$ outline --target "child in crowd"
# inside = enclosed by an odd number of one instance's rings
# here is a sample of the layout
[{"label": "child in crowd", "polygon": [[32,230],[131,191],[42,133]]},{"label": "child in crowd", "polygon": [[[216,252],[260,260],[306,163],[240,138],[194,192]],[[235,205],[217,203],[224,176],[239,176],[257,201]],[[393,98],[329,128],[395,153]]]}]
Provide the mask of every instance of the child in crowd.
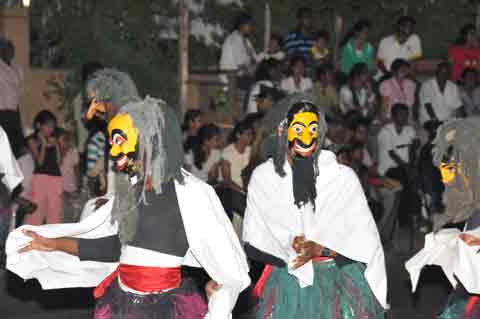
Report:
[{"label": "child in crowd", "polygon": [[183,135],[184,151],[186,152],[190,151],[192,147],[196,142],[198,130],[202,127],[202,112],[198,110],[188,110],[184,116],[184,121],[181,128],[182,128]]},{"label": "child in crowd", "polygon": [[60,148],[56,137],[54,133],[57,127],[57,120],[54,114],[48,110],[43,110],[36,115],[34,121],[34,134],[28,138],[28,145],[35,161],[34,173],[32,179],[32,188],[31,199],[38,207],[33,213],[25,216],[24,223],[32,225],[39,225],[43,224],[45,220],[49,224],[61,223],[61,219],[63,184],[63,180],[60,169],[61,157]]},{"label": "child in crowd", "polygon": [[63,216],[64,222],[76,222],[80,212],[81,206],[79,199],[79,164],[80,160],[78,152],[74,145],[74,141],[72,133],[66,130],[60,129],[58,131],[58,141],[62,158],[60,169],[62,174],[63,180]]},{"label": "child in crowd", "polygon": [[321,31],[316,32],[314,38],[314,43],[312,47],[310,52],[312,61],[314,65],[318,66],[322,65],[326,63],[330,63],[331,56],[330,51],[328,48],[329,38],[328,32],[324,30],[319,30]]}]

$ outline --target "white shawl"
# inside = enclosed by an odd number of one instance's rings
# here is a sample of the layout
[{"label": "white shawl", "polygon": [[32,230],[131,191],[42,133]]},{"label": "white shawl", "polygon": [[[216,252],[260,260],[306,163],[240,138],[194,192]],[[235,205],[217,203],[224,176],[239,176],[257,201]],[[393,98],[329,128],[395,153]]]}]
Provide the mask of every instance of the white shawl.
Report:
[{"label": "white shawl", "polygon": [[[246,257],[218,198],[211,187],[192,176],[186,174],[184,185],[175,183],[181,213],[187,236],[189,247],[184,263],[193,266],[200,266],[204,268],[213,280],[217,281],[222,287],[209,299],[209,310],[205,318],[212,319],[224,319],[231,318],[231,312],[240,292],[248,286],[250,282]],[[116,233],[116,228],[110,224],[110,214],[113,202],[111,198],[109,202],[93,213],[77,224],[64,224],[37,226],[24,226],[11,233],[7,241],[7,268],[24,279],[37,278],[44,289],[96,286],[110,273],[116,268],[117,263],[104,263],[88,261],[80,261],[78,257],[59,252],[44,252],[34,251],[21,254],[17,253],[18,249],[27,243],[29,238],[22,234],[21,229],[26,228],[34,230],[47,237],[68,237],[89,238],[104,237]],[[94,199],[85,205],[87,210],[93,210]]]},{"label": "white shawl", "polygon": [[[387,282],[384,255],[376,225],[370,211],[361,186],[355,174],[350,168],[338,164],[333,153],[322,150],[318,162],[320,174],[316,181],[317,191],[316,208],[315,213],[310,206],[300,211],[294,204],[291,169],[288,163],[284,164],[286,175],[283,179],[274,170],[273,160],[270,160],[259,166],[253,173],[249,187],[243,232],[243,240],[263,251],[290,263],[296,254],[292,247],[294,237],[304,233],[306,238],[331,249],[344,256],[367,265],[365,276],[373,292],[381,304],[386,308]],[[313,284],[313,266],[311,262],[290,273],[297,277],[302,287]]]}]

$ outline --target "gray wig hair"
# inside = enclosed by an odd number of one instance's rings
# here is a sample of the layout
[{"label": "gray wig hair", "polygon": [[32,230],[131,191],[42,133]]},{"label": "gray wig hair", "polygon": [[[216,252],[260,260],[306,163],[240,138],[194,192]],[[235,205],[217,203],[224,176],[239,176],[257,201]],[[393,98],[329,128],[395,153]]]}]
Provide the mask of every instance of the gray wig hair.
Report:
[{"label": "gray wig hair", "polygon": [[111,103],[117,107],[121,107],[129,102],[140,101],[139,93],[135,84],[128,74],[111,68],[105,68],[94,73],[88,81],[86,85],[87,92],[94,92],[96,100],[99,102],[107,102]]},{"label": "gray wig hair", "polygon": [[116,186],[116,203],[112,215],[112,221],[118,222],[120,240],[124,243],[130,242],[135,234],[138,217],[138,204],[142,201],[147,204],[145,196],[146,176],[151,176],[156,195],[161,193],[163,184],[175,179],[180,183],[184,183],[184,177],[181,170],[184,156],[181,129],[175,113],[163,100],[147,97],[142,101],[128,103],[121,108],[119,113],[126,113],[132,118],[133,126],[139,130],[138,142],[142,155],[145,175],[141,184],[132,186],[124,176],[118,173],[115,180]]}]

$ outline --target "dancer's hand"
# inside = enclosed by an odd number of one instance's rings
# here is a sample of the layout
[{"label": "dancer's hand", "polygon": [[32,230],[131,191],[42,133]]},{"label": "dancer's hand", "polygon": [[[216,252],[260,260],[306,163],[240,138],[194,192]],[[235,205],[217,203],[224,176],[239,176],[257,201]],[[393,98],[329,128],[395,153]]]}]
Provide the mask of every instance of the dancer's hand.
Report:
[{"label": "dancer's hand", "polygon": [[292,246],[298,255],[294,262],[293,269],[296,269],[302,266],[308,262],[316,256],[320,256],[324,247],[312,241],[306,241],[304,235],[295,237]]},{"label": "dancer's hand", "polygon": [[206,284],[205,289],[205,291],[208,299],[216,292],[220,289],[221,285],[219,285],[216,281],[212,280],[211,280]]},{"label": "dancer's hand", "polygon": [[461,240],[463,240],[467,245],[471,246],[475,246],[480,245],[480,238],[464,233],[463,232],[460,236]]},{"label": "dancer's hand", "polygon": [[52,251],[56,250],[55,239],[45,237],[40,235],[35,232],[28,230],[23,230],[23,233],[27,236],[32,238],[32,241],[18,251],[20,253],[22,253],[27,252],[32,250],[47,251]]}]

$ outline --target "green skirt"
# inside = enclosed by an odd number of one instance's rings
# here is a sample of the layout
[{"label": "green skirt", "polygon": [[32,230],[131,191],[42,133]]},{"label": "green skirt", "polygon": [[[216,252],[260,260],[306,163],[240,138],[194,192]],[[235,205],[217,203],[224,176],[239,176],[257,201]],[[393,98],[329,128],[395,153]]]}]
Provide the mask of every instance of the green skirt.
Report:
[{"label": "green skirt", "polygon": [[456,291],[451,294],[447,302],[447,304],[441,315],[440,314],[439,319],[476,319],[480,318],[480,296],[476,295],[471,295],[465,292],[464,294],[460,294]]},{"label": "green skirt", "polygon": [[289,274],[287,268],[274,268],[266,283],[258,306],[257,319],[377,319],[384,318],[384,310],[373,294],[364,276],[365,265],[358,263],[352,263],[339,268],[333,260],[321,263],[314,263],[314,281],[313,285],[303,288],[299,286],[297,278]]}]

